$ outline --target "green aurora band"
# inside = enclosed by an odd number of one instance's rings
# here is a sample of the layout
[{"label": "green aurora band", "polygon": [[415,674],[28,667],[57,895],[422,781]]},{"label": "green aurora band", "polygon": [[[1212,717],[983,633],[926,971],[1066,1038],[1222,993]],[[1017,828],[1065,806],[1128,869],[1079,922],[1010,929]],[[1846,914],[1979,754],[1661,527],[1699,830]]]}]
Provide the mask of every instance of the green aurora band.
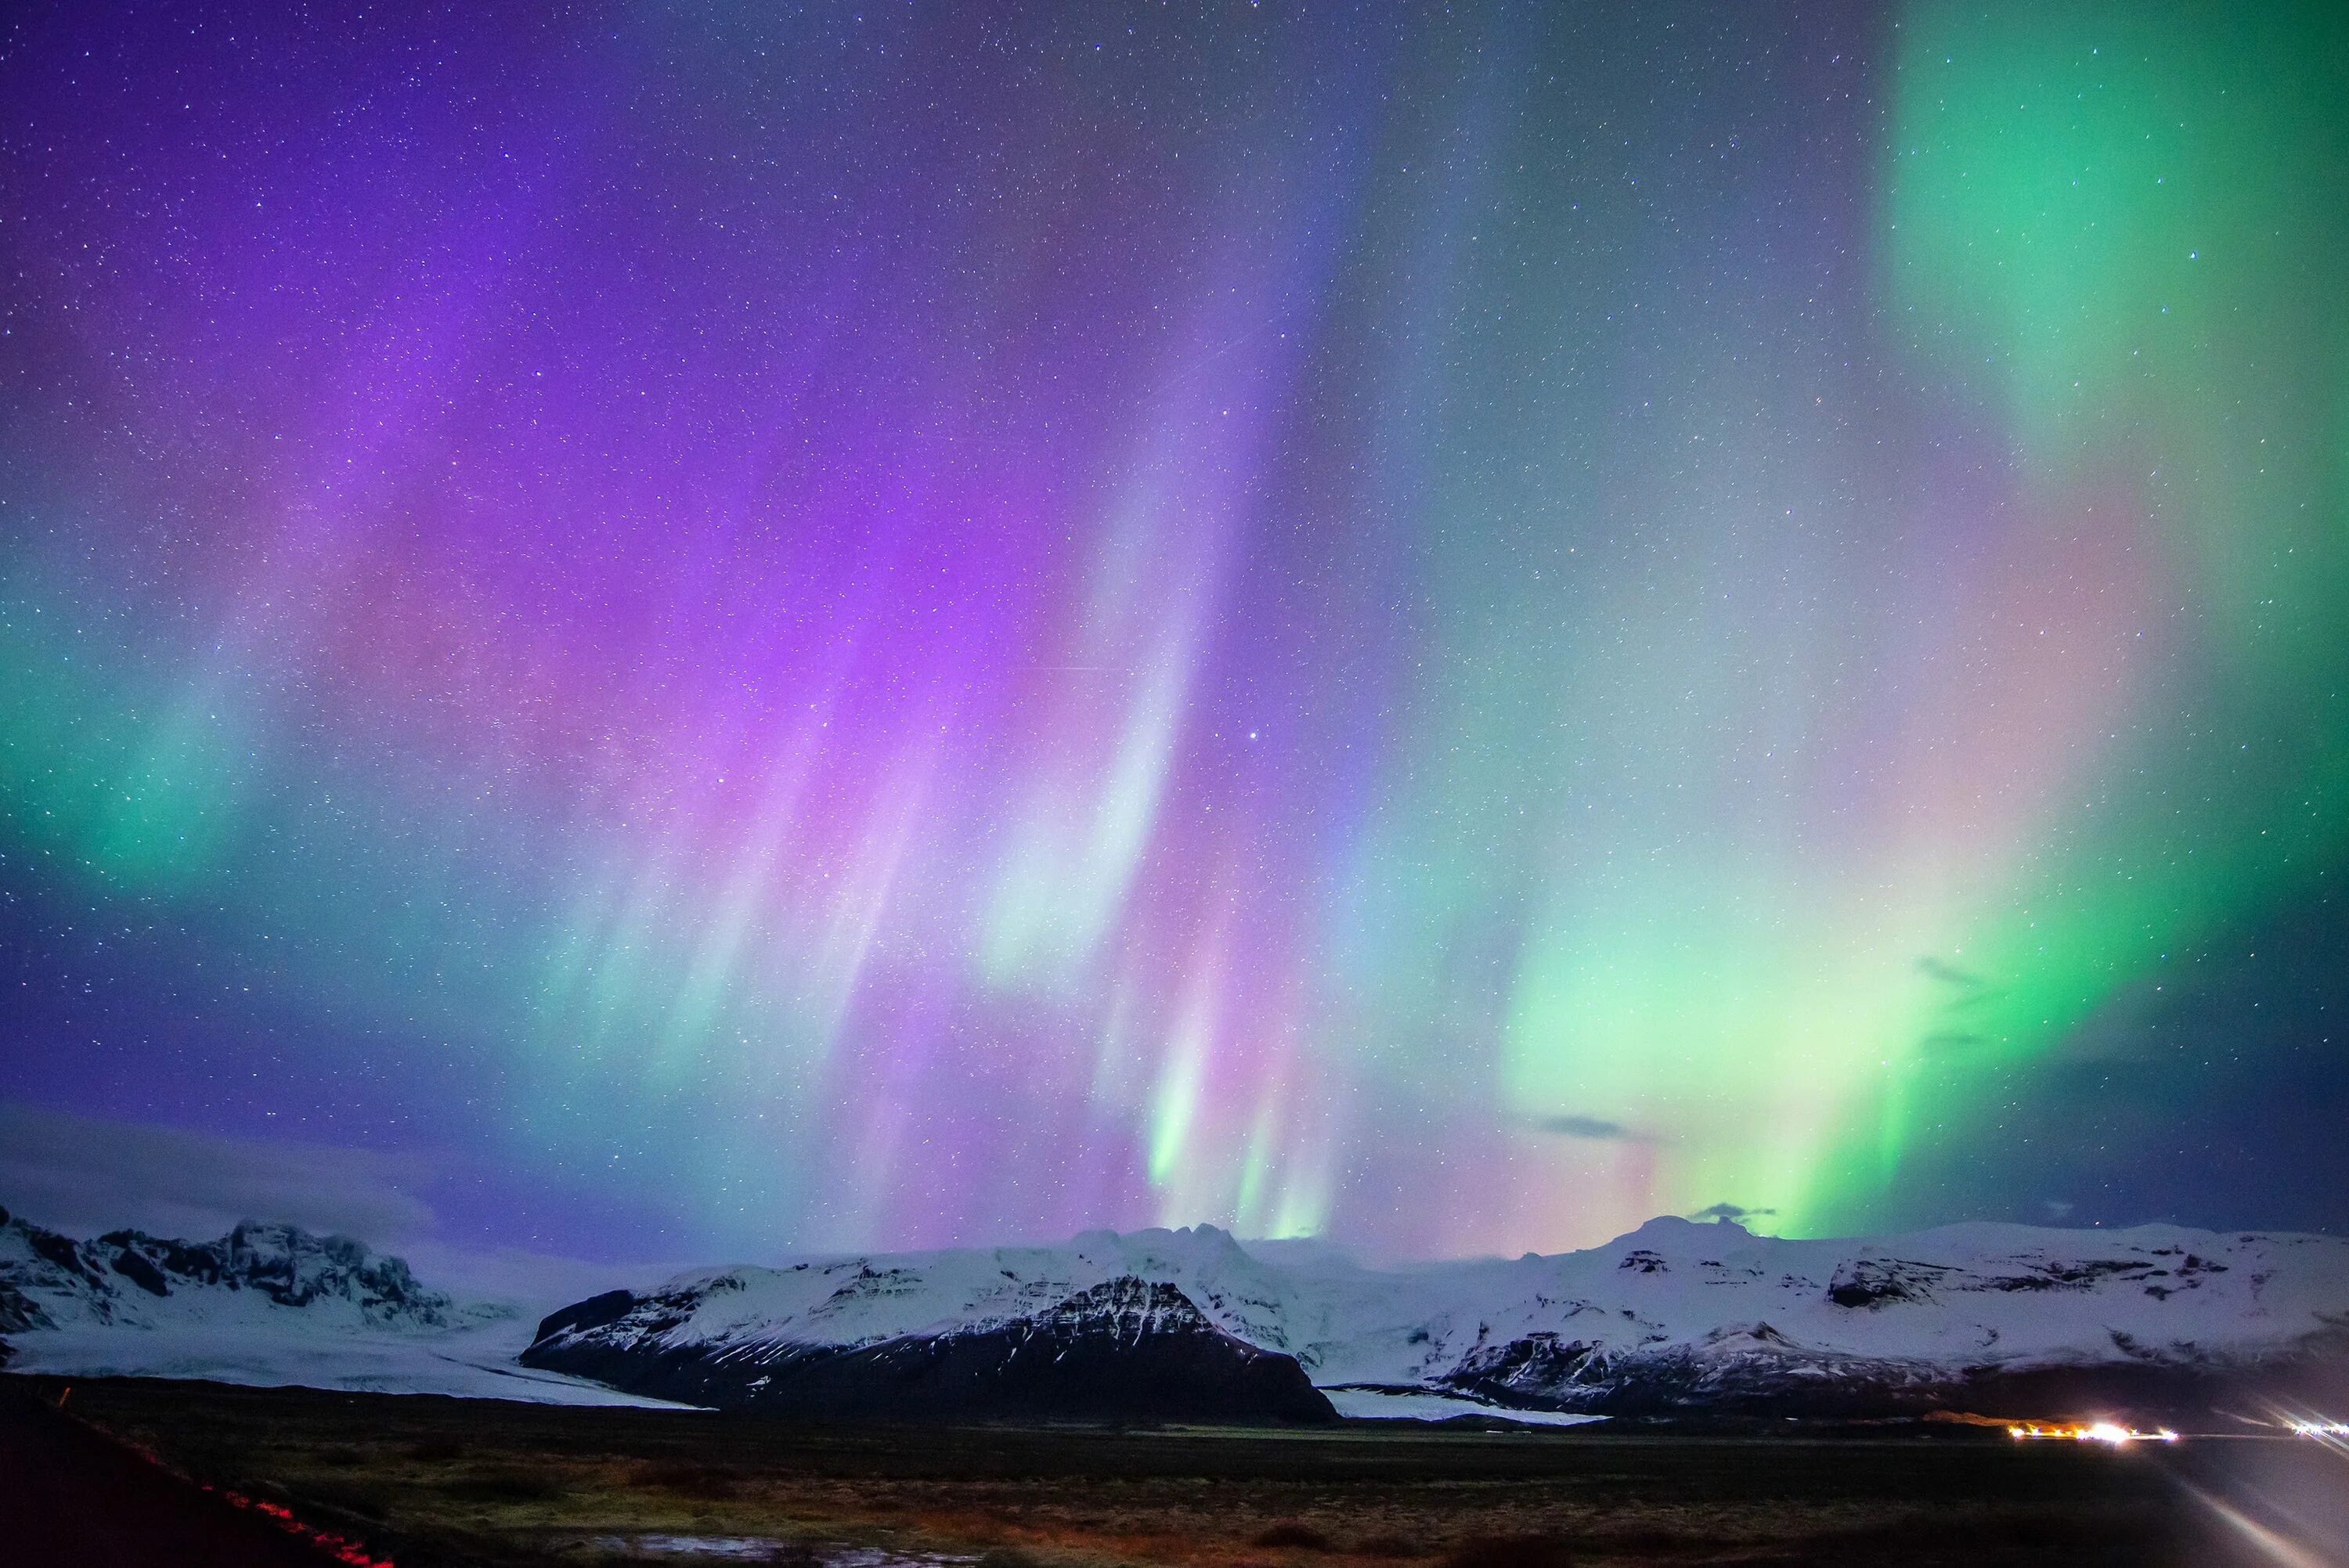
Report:
[{"label": "green aurora band", "polygon": [[2342,865],[2349,805],[2349,295],[2339,286],[2349,225],[2349,15],[2314,4],[2268,7],[1919,6],[1904,18],[1883,181],[1882,286],[1917,357],[2003,415],[2019,497],[2038,534],[2018,569],[2051,579],[2047,620],[2095,625],[2128,594],[2137,654],[2096,755],[1997,901],[1961,914],[1968,979],[1911,1027],[1921,1044],[1907,1072],[1886,1085],[1875,1155],[1820,1170],[1800,1214],[1815,1229],[1866,1214],[1926,1127],[1976,1138],[1997,1115],[2000,1069],[2059,1046],[2118,995],[2146,984],[2170,960],[2290,900]]}]

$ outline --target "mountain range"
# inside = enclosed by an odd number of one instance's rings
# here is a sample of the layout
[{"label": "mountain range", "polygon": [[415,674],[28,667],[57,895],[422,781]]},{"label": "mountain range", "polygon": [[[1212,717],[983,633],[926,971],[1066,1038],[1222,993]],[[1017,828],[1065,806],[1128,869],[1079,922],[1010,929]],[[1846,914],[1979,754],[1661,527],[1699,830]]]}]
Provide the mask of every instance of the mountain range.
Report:
[{"label": "mountain range", "polygon": [[[1976,1223],[1884,1239],[1804,1241],[1756,1236],[1733,1223],[1660,1219],[1603,1247],[1566,1254],[1371,1271],[1324,1252],[1272,1262],[1214,1228],[1083,1235],[1061,1247],[971,1249],[694,1272],[646,1294],[613,1293],[547,1318],[523,1361],[698,1404],[842,1408],[833,1367],[845,1355],[877,1367],[982,1340],[993,1345],[1097,1318],[1096,1337],[1113,1337],[1108,1308],[1146,1286],[1172,1291],[1165,1331],[1195,1347],[1195,1381],[1241,1375],[1234,1347],[1286,1357],[1345,1415],[1371,1415],[1402,1399],[1422,1413],[1542,1418],[1714,1412],[1854,1416],[1918,1412],[1953,1404],[2040,1415],[2050,1398],[2189,1408],[2221,1387],[2291,1386],[2337,1364],[2349,1340],[2349,1242],[2311,1235],[2223,1234],[2158,1225],[2104,1233]],[[880,1377],[862,1382],[863,1414],[901,1414],[919,1407]]]},{"label": "mountain range", "polygon": [[[2190,1420],[2220,1406],[2310,1398],[2349,1381],[2349,1241],[2305,1234],[2212,1233],[2164,1225],[2083,1232],[1977,1222],[1882,1239],[1791,1240],[1755,1235],[1733,1223],[1660,1219],[1604,1246],[1571,1253],[1371,1270],[1327,1249],[1245,1245],[1215,1227],[1082,1234],[1066,1244],[860,1255],[688,1271],[649,1291],[614,1291],[571,1304],[530,1328],[509,1309],[459,1305],[417,1283],[400,1261],[285,1226],[243,1225],[213,1243],[169,1243],[126,1231],[80,1243],[14,1219],[0,1224],[0,1323],[26,1370],[156,1370],[140,1341],[169,1340],[179,1374],[577,1399],[621,1397],[826,1418],[1038,1418],[1312,1423],[1379,1417],[1554,1424],[1601,1417],[1776,1415],[1878,1418],[1951,1408],[2031,1418],[2113,1408]],[[245,1366],[190,1371],[204,1344],[243,1336]],[[271,1376],[267,1344],[299,1345],[310,1375]],[[336,1350],[374,1355],[363,1375],[333,1368]]]}]

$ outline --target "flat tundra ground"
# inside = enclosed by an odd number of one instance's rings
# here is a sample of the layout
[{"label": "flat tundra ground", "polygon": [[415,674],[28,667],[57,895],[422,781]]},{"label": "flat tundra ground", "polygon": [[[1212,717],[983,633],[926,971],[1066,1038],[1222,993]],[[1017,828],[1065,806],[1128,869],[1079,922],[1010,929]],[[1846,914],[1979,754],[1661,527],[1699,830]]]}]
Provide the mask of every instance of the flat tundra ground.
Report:
[{"label": "flat tundra ground", "polygon": [[2114,1450],[2082,1443],[2017,1443],[1994,1431],[1944,1427],[1897,1435],[1703,1435],[1589,1428],[1537,1432],[1352,1429],[1330,1432],[811,1427],[713,1414],[101,1379],[5,1377],[0,1398],[45,1404],[197,1480],[270,1501],[402,1567],[749,1560],[851,1568],[956,1558],[994,1568],[1546,1568],[1619,1563],[2215,1565],[2342,1561],[2325,1548],[2349,1495],[2349,1461],[2315,1442],[2237,1439]]}]

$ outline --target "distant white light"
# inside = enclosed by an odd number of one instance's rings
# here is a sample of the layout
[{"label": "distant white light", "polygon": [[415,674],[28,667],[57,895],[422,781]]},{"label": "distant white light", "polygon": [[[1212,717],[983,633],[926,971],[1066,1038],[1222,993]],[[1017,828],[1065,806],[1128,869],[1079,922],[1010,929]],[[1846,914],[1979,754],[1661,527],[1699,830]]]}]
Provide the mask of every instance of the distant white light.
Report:
[{"label": "distant white light", "polygon": [[2023,1423],[2008,1427],[2009,1434],[2016,1439],[2064,1439],[2101,1442],[2116,1447],[2137,1442],[2153,1441],[2173,1443],[2180,1440],[2178,1433],[2166,1428],[2145,1432],[2107,1420],[2085,1425]]}]

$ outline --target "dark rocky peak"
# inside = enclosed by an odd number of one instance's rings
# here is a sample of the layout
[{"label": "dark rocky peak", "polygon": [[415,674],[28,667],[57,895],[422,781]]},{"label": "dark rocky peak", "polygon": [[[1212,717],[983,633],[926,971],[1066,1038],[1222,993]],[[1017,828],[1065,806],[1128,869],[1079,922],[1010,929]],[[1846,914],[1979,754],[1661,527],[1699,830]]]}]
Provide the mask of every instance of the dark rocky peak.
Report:
[{"label": "dark rocky peak", "polygon": [[138,1252],[126,1249],[117,1253],[112,1262],[113,1269],[138,1287],[157,1297],[163,1297],[171,1295],[170,1283],[163,1272],[150,1260]]},{"label": "dark rocky peak", "polygon": [[105,1284],[99,1262],[77,1241],[44,1228],[27,1225],[25,1230],[31,1250],[39,1257],[87,1284],[102,1287]]},{"label": "dark rocky peak", "polygon": [[636,1306],[638,1298],[627,1290],[618,1289],[591,1297],[564,1307],[541,1320],[533,1339],[540,1342],[564,1333],[585,1333],[620,1321]]},{"label": "dark rocky peak", "polygon": [[1700,1345],[1729,1348],[1764,1346],[1778,1348],[1793,1348],[1794,1342],[1766,1321],[1757,1321],[1751,1324],[1730,1325],[1710,1331],[1698,1341]]}]

